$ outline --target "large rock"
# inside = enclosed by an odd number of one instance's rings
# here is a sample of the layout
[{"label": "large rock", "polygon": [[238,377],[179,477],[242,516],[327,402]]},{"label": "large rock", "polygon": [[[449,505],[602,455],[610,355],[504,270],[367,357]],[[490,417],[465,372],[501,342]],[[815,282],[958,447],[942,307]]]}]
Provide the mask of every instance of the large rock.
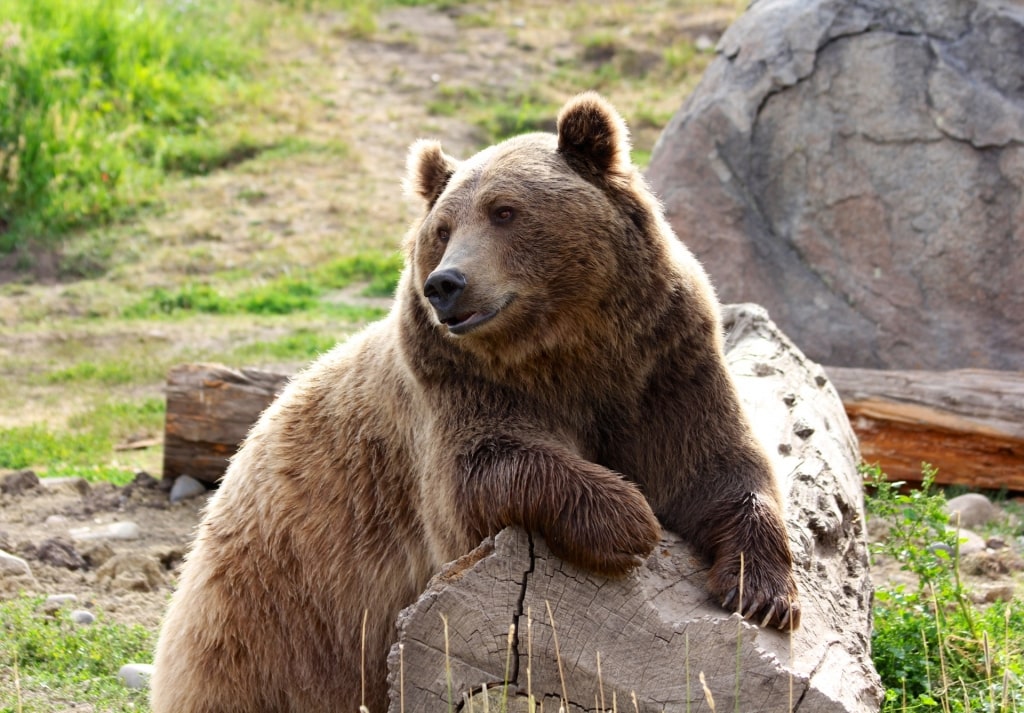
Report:
[{"label": "large rock", "polygon": [[654,151],[648,174],[678,234],[705,263],[724,301],[760,301],[781,327],[813,359],[827,364],[879,368],[960,368],[1024,369],[1024,248],[1024,5],[994,0],[756,0],[725,34],[700,86],[666,128]]}]

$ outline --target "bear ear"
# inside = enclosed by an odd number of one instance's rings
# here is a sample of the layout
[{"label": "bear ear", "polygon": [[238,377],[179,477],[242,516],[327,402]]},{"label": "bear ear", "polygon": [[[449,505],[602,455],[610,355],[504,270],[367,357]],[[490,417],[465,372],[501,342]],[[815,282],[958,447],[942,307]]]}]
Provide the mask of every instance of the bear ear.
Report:
[{"label": "bear ear", "polygon": [[438,141],[421,139],[415,142],[410,148],[407,161],[407,174],[405,180],[405,190],[407,194],[417,196],[426,202],[428,209],[432,207],[444,190],[459,164],[457,160],[444,153]]},{"label": "bear ear", "polygon": [[579,95],[567,102],[560,112],[557,119],[558,149],[573,169],[586,177],[599,178],[610,173],[624,173],[630,164],[630,145],[628,129],[625,122],[612,105],[595,92],[590,91]]}]

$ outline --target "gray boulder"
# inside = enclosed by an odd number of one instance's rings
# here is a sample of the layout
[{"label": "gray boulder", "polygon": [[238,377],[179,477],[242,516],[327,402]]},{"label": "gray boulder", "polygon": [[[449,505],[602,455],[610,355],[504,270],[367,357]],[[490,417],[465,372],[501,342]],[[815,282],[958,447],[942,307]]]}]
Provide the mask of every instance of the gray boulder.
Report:
[{"label": "gray boulder", "polygon": [[654,150],[648,175],[681,239],[703,260],[724,302],[754,301],[766,305],[775,321],[812,359],[828,364],[874,368],[939,369],[965,367],[1024,370],[1024,249],[1024,5],[994,0],[756,0],[723,36],[701,84],[669,124]]}]

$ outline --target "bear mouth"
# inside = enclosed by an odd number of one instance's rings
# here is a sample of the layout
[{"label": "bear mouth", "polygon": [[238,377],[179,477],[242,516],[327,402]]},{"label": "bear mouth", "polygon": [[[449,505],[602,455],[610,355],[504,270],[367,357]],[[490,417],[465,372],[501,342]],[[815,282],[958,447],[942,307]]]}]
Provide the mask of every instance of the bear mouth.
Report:
[{"label": "bear mouth", "polygon": [[442,320],[443,324],[448,327],[450,334],[463,335],[478,327],[496,316],[499,310],[493,310],[488,312],[474,312],[466,314],[456,315]]}]

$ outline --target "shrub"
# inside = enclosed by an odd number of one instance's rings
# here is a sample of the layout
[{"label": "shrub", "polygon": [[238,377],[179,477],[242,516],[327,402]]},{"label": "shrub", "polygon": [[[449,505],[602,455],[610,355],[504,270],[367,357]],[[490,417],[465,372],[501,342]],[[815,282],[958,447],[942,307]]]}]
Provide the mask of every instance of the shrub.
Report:
[{"label": "shrub", "polygon": [[935,470],[924,463],[922,487],[904,492],[902,482],[889,482],[877,467],[865,468],[871,493],[867,500],[868,516],[882,519],[889,529],[886,537],[871,546],[874,554],[893,558],[916,579],[916,586],[880,584],[876,592],[873,637],[873,658],[886,690],[885,711],[940,709],[946,712],[976,710],[1002,713],[1019,710],[1024,706],[1024,607],[1019,601],[984,607],[974,604],[960,575],[957,530],[949,527],[945,496],[934,488]]}]

